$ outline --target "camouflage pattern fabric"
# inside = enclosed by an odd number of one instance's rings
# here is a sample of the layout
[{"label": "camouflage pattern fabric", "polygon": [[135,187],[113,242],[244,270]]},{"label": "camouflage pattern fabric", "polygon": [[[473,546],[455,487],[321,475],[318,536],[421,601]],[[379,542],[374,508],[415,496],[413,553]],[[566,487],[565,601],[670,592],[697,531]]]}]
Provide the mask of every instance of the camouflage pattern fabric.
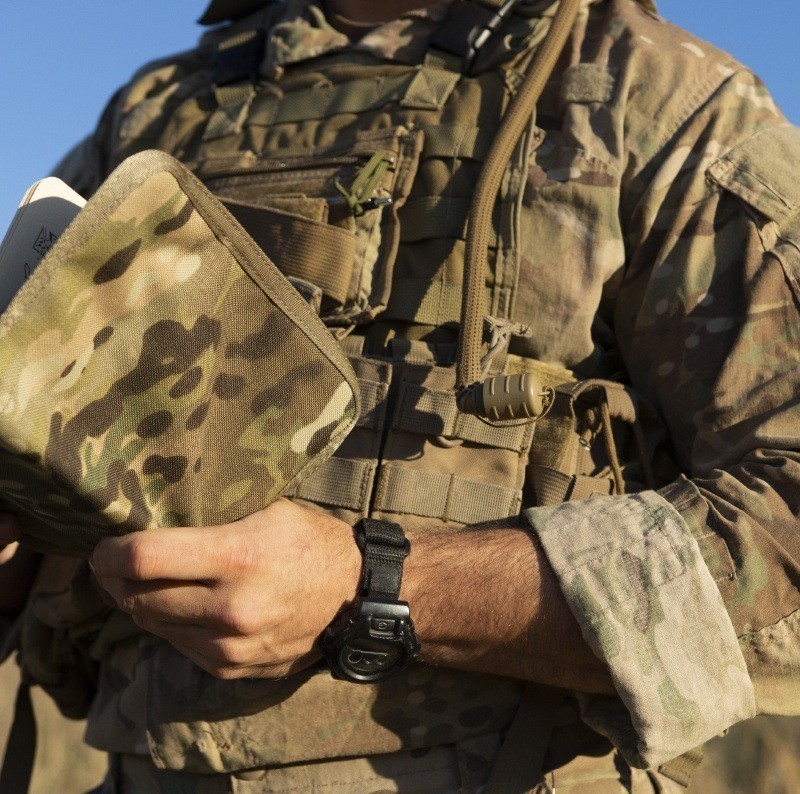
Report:
[{"label": "camouflage pattern fabric", "polygon": [[0,321],[0,487],[10,506],[34,515],[23,541],[39,551],[88,557],[101,536],[165,526],[212,526],[240,518],[266,506],[305,468],[321,463],[336,447],[355,422],[359,408],[356,380],[344,356],[313,312],[218,203],[175,159],[156,151],[134,157],[111,176],[22,289]]},{"label": "camouflage pattern fabric", "polygon": [[[648,492],[623,499],[602,496],[582,503],[532,509],[526,513],[560,579],[572,611],[582,616],[584,633],[594,651],[608,663],[625,708],[614,698],[584,698],[584,719],[626,751],[626,760],[639,769],[658,766],[755,713],[753,689],[731,622],[717,620],[725,606],[699,550],[677,511],[657,493]],[[613,521],[619,522],[611,538],[602,532]],[[630,735],[639,737],[635,752],[630,746]]]},{"label": "camouflage pattern fabric", "polygon": [[[682,477],[657,493],[609,498],[600,510],[573,503],[556,510],[536,507],[534,495],[522,490],[502,453],[471,442],[441,445],[439,414],[415,445],[395,427],[393,397],[376,404],[368,422],[383,418],[390,459],[379,460],[380,443],[346,440],[349,470],[412,465],[429,473],[464,472],[519,488],[528,519],[537,531],[588,639],[610,664],[621,699],[581,697],[581,718],[545,762],[555,779],[570,766],[601,791],[619,791],[622,760],[591,726],[612,739],[630,763],[654,763],[750,712],[800,714],[800,541],[797,531],[800,441],[797,395],[800,391],[800,194],[800,141],[757,78],[734,59],[658,18],[647,3],[605,0],[585,9],[498,201],[486,283],[492,313],[529,326],[529,336],[512,340],[511,353],[589,378],[622,373],[663,417]],[[387,395],[394,350],[452,346],[463,259],[463,219],[485,145],[517,79],[513,55],[542,34],[537,17],[549,3],[522,3],[494,52],[485,53],[475,76],[431,84],[425,101],[403,105],[443,5],[375,30],[354,46],[330,26],[316,2],[298,0],[272,5],[233,29],[267,23],[271,32],[253,104],[218,137],[205,136],[214,102],[210,53],[231,30],[212,31],[199,49],[147,66],[110,104],[96,133],[62,167],[78,189],[92,193],[116,164],[143,148],[162,148],[193,164],[213,156],[235,161],[350,148],[359,135],[401,126],[426,133],[414,185],[398,216],[401,228],[388,309],[360,334],[372,392]],[[318,730],[341,724],[335,699],[305,700],[303,681],[274,707],[262,709],[261,681],[239,693],[204,680],[205,701],[187,701],[183,726],[169,737],[183,743],[157,763],[179,769],[201,744],[204,764],[242,761],[228,754],[245,724],[270,732],[313,721]],[[363,701],[358,720],[339,734],[355,756],[453,741],[436,733],[437,709],[457,709],[456,729],[469,722],[489,734],[502,704],[470,712],[475,685],[443,686],[434,672],[423,687],[396,686]],[[91,741],[112,752],[138,754],[148,739],[142,694],[155,678],[154,693],[174,691],[145,644],[134,664],[108,644],[98,651],[105,670],[90,722]],[[452,527],[421,504],[391,517],[413,527]],[[293,753],[313,752],[307,730],[280,733]],[[583,580],[575,571],[584,550],[602,562]],[[480,698],[508,681],[487,675],[480,683]],[[380,494],[375,477],[363,479],[366,503]],[[387,730],[397,744],[364,750]],[[692,629],[669,635],[666,614]],[[691,664],[677,665],[675,643],[686,646]],[[708,628],[721,645],[703,659]],[[684,745],[663,741],[678,721]],[[704,714],[708,703],[720,704],[716,724]],[[599,621],[614,602],[614,620]],[[276,761],[253,758],[251,768]],[[310,212],[306,195],[296,210]]]}]

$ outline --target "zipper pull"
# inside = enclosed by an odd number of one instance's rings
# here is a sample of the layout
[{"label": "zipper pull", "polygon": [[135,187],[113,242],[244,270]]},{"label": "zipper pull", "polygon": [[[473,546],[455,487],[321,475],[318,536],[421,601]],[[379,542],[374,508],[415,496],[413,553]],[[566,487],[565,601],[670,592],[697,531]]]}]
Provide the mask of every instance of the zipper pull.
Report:
[{"label": "zipper pull", "polygon": [[373,198],[373,195],[380,185],[386,174],[396,164],[396,156],[392,152],[385,150],[378,150],[369,160],[361,170],[349,188],[345,187],[341,182],[336,181],[335,186],[355,216],[363,215],[368,209],[374,209],[382,203],[392,203]]}]

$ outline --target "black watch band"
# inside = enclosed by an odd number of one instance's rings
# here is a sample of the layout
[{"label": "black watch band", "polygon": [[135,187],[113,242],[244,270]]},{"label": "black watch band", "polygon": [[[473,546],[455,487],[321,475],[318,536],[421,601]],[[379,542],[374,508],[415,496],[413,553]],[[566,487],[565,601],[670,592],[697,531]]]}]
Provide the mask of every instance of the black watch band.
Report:
[{"label": "black watch band", "polygon": [[369,599],[396,600],[400,592],[402,581],[403,564],[410,551],[410,545],[402,529],[398,524],[369,518],[364,518],[355,525],[356,541],[364,556],[363,578],[361,596]]},{"label": "black watch band", "polygon": [[325,631],[322,640],[322,650],[333,676],[356,683],[377,683],[401,671],[418,653],[420,646],[411,618],[408,603],[398,600],[402,582],[403,564],[410,551],[410,545],[399,524],[366,518],[358,522],[354,528],[356,541],[364,556],[362,585],[359,602],[352,610],[339,616]]}]

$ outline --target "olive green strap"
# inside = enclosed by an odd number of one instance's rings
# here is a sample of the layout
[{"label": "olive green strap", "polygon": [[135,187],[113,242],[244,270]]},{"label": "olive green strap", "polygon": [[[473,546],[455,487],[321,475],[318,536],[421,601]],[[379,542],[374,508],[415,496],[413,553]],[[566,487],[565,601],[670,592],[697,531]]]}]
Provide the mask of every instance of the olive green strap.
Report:
[{"label": "olive green strap", "polygon": [[524,794],[535,791],[542,778],[542,769],[546,751],[550,741],[558,710],[566,696],[566,691],[540,685],[526,684],[517,712],[505,738],[484,794]]},{"label": "olive green strap", "polygon": [[0,793],[26,794],[29,789],[35,761],[37,738],[36,722],[28,683],[22,682],[18,689],[12,726],[7,742],[0,777]]},{"label": "olive green strap", "polygon": [[490,244],[494,203],[504,174],[515,148],[531,122],[536,106],[565,46],[581,6],[581,0],[561,0],[547,36],[536,55],[520,89],[503,117],[499,131],[479,177],[469,215],[458,359],[458,387],[463,388],[481,379],[481,356],[485,307],[485,276],[487,252]]},{"label": "olive green strap", "polygon": [[311,282],[323,290],[324,295],[337,304],[343,305],[349,296],[353,268],[356,258],[356,240],[353,234],[344,229],[280,210],[256,206],[223,198],[223,203],[265,253],[285,275]]}]

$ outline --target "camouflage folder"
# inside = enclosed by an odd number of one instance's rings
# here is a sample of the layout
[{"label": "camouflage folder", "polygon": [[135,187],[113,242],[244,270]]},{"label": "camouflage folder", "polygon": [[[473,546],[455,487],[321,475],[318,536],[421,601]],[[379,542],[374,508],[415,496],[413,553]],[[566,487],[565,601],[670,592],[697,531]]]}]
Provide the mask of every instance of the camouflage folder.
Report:
[{"label": "camouflage folder", "polygon": [[85,207],[0,318],[0,499],[26,516],[25,543],[44,552],[86,557],[102,536],[171,525],[212,526],[235,520],[266,506],[297,479],[327,458],[353,426],[360,410],[357,381],[338,345],[310,307],[224,208],[179,162],[160,152],[145,152],[123,162]]}]

